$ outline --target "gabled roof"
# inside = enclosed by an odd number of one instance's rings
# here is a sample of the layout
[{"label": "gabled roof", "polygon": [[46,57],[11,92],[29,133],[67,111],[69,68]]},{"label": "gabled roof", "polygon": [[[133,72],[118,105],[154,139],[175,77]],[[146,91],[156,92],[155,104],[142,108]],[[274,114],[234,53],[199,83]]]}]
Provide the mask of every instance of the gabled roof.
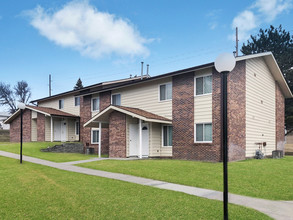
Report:
[{"label": "gabled roof", "polygon": [[141,109],[123,106],[117,106],[111,105],[96,115],[94,117],[84,124],[84,127],[97,127],[99,122],[106,123],[108,123],[110,113],[114,111],[117,111],[136,118],[143,120],[147,122],[154,122],[168,124],[172,124],[172,120],[166,118]]},{"label": "gabled roof", "polygon": [[[38,113],[43,114],[47,116],[67,117],[79,118],[80,117],[63,111],[47,107],[40,107],[36,106],[26,105],[26,109],[29,109]],[[8,124],[12,121],[20,114],[20,110],[18,110],[13,114],[8,118],[8,119],[3,122],[6,124]]]}]

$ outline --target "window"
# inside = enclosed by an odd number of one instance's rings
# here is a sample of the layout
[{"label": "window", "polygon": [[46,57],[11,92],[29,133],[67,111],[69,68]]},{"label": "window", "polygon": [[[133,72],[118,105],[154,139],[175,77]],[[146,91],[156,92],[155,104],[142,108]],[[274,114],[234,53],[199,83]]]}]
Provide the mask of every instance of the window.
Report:
[{"label": "window", "polygon": [[120,106],[121,104],[121,95],[119,94],[116,94],[112,95],[112,105],[116,105]]},{"label": "window", "polygon": [[79,106],[80,104],[80,97],[75,97],[75,106]]},{"label": "window", "polygon": [[203,123],[201,124],[195,124],[195,142],[212,142],[212,123]]},{"label": "window", "polygon": [[172,145],[172,126],[163,126],[162,129],[163,145],[163,146],[168,147],[166,146],[171,147]]},{"label": "window", "polygon": [[195,80],[195,95],[211,94],[212,92],[212,75],[207,75],[209,76],[196,77]]},{"label": "window", "polygon": [[93,98],[92,101],[92,111],[99,111],[99,97],[95,98]]},{"label": "window", "polygon": [[77,121],[75,123],[75,134],[78,135],[80,134],[80,123],[81,122]]},{"label": "window", "polygon": [[62,99],[60,100],[59,101],[59,109],[63,109],[64,107],[64,100]]},{"label": "window", "polygon": [[160,85],[160,101],[169,100],[173,99],[172,98],[172,85],[173,84],[170,83],[166,84]]},{"label": "window", "polygon": [[99,129],[92,129],[91,134],[91,143],[94,144],[98,144],[99,142]]}]

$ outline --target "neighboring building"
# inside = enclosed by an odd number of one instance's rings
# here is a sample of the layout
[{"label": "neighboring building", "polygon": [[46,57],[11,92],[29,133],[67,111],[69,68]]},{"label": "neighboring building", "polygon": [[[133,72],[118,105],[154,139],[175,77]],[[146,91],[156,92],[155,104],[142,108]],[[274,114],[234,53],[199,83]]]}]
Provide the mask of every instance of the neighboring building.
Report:
[{"label": "neighboring building", "polygon": [[8,130],[10,129],[10,125],[9,124],[5,124],[4,122],[8,117],[9,119],[10,114],[9,114],[5,112],[0,112],[0,129]]},{"label": "neighboring building", "polygon": [[[76,91],[72,91],[33,101],[38,107],[28,106],[24,112],[25,130],[25,141],[72,141],[79,140],[84,143],[85,148],[93,147],[97,153],[100,146],[102,153],[108,153],[110,157],[170,157],[178,159],[186,159],[210,161],[221,161],[221,75],[214,69],[214,62],[153,77],[134,78],[111,82],[99,83]],[[291,98],[292,94],[272,54],[267,53],[236,57],[236,68],[228,75],[228,136],[229,160],[241,160],[247,157],[253,157],[260,144],[265,143],[263,149],[266,155],[271,155],[273,150],[277,149],[284,150],[284,116],[285,98]],[[18,141],[19,119],[19,111],[9,118],[6,122],[11,124],[11,141]]]}]

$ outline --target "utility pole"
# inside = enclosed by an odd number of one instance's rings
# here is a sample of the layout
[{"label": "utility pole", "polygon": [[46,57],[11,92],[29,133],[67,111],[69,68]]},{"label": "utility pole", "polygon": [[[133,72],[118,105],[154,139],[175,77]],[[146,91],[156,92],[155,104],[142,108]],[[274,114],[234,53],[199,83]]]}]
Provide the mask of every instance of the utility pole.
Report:
[{"label": "utility pole", "polygon": [[238,37],[238,27],[236,27],[236,57],[238,57],[238,40],[239,42]]},{"label": "utility pole", "polygon": [[51,96],[51,74],[49,74],[49,96]]}]

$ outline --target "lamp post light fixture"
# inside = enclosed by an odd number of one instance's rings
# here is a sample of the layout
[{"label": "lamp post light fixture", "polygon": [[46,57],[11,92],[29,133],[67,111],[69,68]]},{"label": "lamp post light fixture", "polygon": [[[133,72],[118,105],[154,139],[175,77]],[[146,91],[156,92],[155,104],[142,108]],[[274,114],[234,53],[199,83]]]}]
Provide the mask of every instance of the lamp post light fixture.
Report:
[{"label": "lamp post light fixture", "polygon": [[218,56],[215,61],[215,67],[218,72],[221,73],[221,83],[222,105],[222,137],[222,141],[221,146],[222,144],[223,166],[223,179],[224,185],[223,200],[224,220],[228,220],[228,169],[227,165],[228,161],[228,136],[227,115],[227,79],[228,73],[232,71],[235,67],[236,63],[235,57],[231,54],[227,53],[223,53]]},{"label": "lamp post light fixture", "polygon": [[25,104],[23,103],[18,103],[18,106],[16,106],[20,109],[21,113],[21,120],[20,118],[21,122],[19,123],[21,123],[20,128],[20,162],[22,165],[22,152],[23,136],[23,111],[25,108]]}]

